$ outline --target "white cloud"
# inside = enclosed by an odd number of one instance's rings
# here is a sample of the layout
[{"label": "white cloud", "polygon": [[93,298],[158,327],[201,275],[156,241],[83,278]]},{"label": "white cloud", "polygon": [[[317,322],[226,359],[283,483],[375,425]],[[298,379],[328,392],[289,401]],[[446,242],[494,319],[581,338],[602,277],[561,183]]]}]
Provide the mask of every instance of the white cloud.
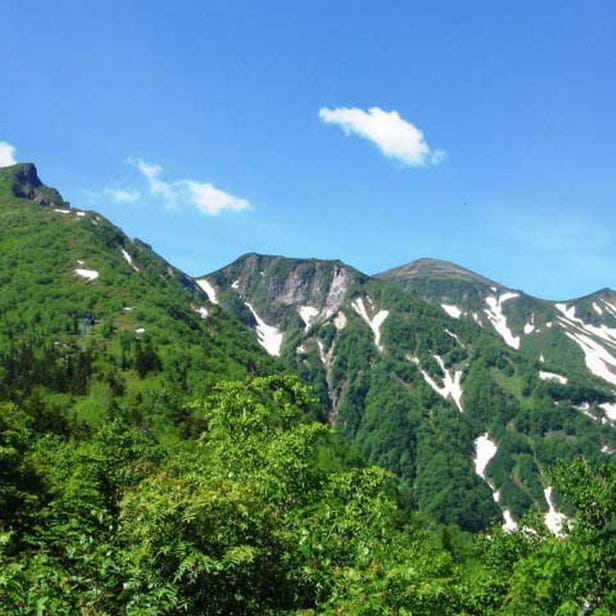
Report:
[{"label": "white cloud", "polygon": [[169,181],[164,181],[160,177],[163,171],[163,166],[148,163],[140,159],[129,158],[127,162],[137,168],[147,180],[151,195],[161,198],[168,209],[176,209],[185,203],[193,205],[201,212],[208,215],[215,215],[225,210],[231,210],[238,211],[250,208],[248,201],[230,194],[207,182],[201,182],[190,179],[184,179]]},{"label": "white cloud", "polygon": [[362,109],[341,107],[334,109],[329,109],[324,107],[319,110],[319,118],[326,123],[338,124],[346,134],[356,134],[374,143],[385,156],[396,159],[409,166],[424,166],[437,164],[443,160],[446,154],[443,150],[432,150],[425,140],[422,131],[412,124],[401,117],[397,111],[386,111],[378,107],[373,107],[366,111]]},{"label": "white cloud", "polygon": [[0,167],[4,167],[13,165],[17,163],[17,162],[14,156],[16,148],[10,144],[6,142],[0,141]]},{"label": "white cloud", "polygon": [[140,199],[141,195],[139,191],[135,190],[118,188],[106,188],[104,191],[105,195],[109,196],[113,201],[120,203],[131,203],[136,201]]},{"label": "white cloud", "polygon": [[187,180],[186,183],[192,194],[193,202],[201,212],[211,215],[217,214],[223,210],[234,210],[238,211],[248,208],[249,204],[245,199],[235,197],[218,189],[209,183],[203,183]]}]

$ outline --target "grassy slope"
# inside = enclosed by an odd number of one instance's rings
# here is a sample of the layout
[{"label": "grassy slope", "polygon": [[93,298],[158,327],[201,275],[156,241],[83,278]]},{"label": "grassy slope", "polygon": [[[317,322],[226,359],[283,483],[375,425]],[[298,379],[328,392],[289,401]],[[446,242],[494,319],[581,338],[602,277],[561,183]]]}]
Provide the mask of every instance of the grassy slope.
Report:
[{"label": "grassy slope", "polygon": [[[0,279],[0,352],[7,358],[23,355],[29,348],[38,361],[66,362],[87,355],[92,357],[91,374],[83,395],[76,396],[64,386],[46,388],[57,396],[56,406],[70,407],[79,420],[96,421],[119,399],[153,413],[172,395],[176,407],[188,398],[206,390],[222,377],[240,377],[248,372],[270,370],[273,362],[263,353],[245,326],[216,306],[209,304],[205,296],[191,280],[173,268],[142,243],[130,240],[117,228],[95,212],[77,214],[78,210],[63,213],[13,195],[14,167],[0,169]],[[98,279],[89,282],[75,273],[78,268],[98,271]],[[194,310],[200,307],[207,307],[209,317],[205,320]],[[148,370],[147,353],[158,358]],[[132,257],[136,271],[123,255],[123,249]],[[5,370],[4,389],[10,389]],[[94,324],[88,322],[88,315],[94,315]],[[11,396],[20,397],[13,386]],[[29,389],[26,383],[16,389]],[[146,364],[137,366],[139,358]]]}]

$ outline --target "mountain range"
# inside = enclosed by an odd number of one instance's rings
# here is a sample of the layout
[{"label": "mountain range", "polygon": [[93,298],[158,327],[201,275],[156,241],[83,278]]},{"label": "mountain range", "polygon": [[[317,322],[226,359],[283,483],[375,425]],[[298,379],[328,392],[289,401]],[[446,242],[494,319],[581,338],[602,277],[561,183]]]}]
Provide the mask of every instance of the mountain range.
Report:
[{"label": "mountain range", "polygon": [[320,401],[311,412],[323,422],[329,422],[367,461],[395,472],[405,502],[445,522],[480,531],[495,520],[511,529],[530,510],[539,511],[556,533],[570,512],[552,489],[549,470],[556,462],[582,456],[595,466],[608,459],[616,447],[616,293],[606,288],[586,297],[552,303],[506,287],[452,263],[425,258],[371,277],[342,262],[248,254],[215,272],[193,278],[169,264],[142,241],[133,240],[99,214],[72,208],[58,192],[43,185],[32,164],[0,168],[2,283],[0,302],[0,392],[8,400],[38,399],[43,424],[78,426],[100,425],[114,411],[132,414],[148,431],[193,434],[200,428],[189,402],[208,393],[219,380],[251,374],[293,373],[312,386]]}]

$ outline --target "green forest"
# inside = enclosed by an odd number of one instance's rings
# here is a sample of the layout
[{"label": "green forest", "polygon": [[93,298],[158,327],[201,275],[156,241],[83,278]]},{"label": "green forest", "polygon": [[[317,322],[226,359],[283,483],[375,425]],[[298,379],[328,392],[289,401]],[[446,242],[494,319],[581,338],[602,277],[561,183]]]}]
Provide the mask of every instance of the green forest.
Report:
[{"label": "green forest", "polygon": [[110,413],[99,428],[80,432],[52,429],[27,409],[4,402],[0,419],[1,490],[0,603],[5,614],[444,614],[613,614],[616,609],[615,467],[606,465],[597,472],[582,461],[553,469],[554,484],[575,510],[565,538],[549,535],[538,516],[530,514],[518,532],[503,532],[498,526],[474,535],[405,506],[393,473],[368,464],[329,427],[312,419],[318,404],[312,392],[296,378],[271,376],[219,383],[210,395],[189,405],[200,430],[194,437],[161,441],[120,412]]}]

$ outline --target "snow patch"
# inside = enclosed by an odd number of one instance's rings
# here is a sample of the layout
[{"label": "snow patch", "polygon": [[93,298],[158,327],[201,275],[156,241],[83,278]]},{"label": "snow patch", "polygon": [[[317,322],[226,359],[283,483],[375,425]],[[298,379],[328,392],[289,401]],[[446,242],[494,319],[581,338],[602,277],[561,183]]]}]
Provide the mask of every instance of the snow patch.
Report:
[{"label": "snow patch", "polygon": [[482,480],[488,482],[485,474],[485,470],[490,462],[498,451],[497,446],[489,437],[488,432],[476,438],[474,442],[476,453],[474,464],[476,474],[480,476]]},{"label": "snow patch", "polygon": [[337,330],[341,331],[345,328],[347,324],[347,320],[346,316],[343,312],[339,312],[336,316],[334,320],[334,324]]},{"label": "snow patch", "polygon": [[569,316],[565,317],[559,317],[561,323],[582,331],[587,334],[594,336],[612,345],[616,346],[616,328],[610,328],[605,325],[596,326],[591,324],[586,323],[582,320],[572,315],[573,308],[568,311]]},{"label": "snow patch", "polygon": [[506,318],[502,311],[502,306],[505,302],[514,298],[519,297],[519,293],[511,292],[505,292],[498,297],[486,297],[485,301],[488,306],[484,311],[494,328],[509,346],[515,349],[519,349],[520,344],[520,340],[519,336],[515,336],[508,327]]},{"label": "snow patch", "polygon": [[600,316],[603,314],[603,309],[595,302],[593,302],[592,305],[593,308],[596,313]]},{"label": "snow patch", "polygon": [[305,324],[305,331],[307,331],[310,327],[315,318],[319,315],[319,311],[317,308],[310,306],[301,306],[297,309],[301,318]]},{"label": "snow patch", "polygon": [[464,347],[464,346],[459,337],[454,333],[447,329],[445,329],[445,332],[451,337],[462,347]]},{"label": "snow patch", "polygon": [[566,331],[566,335],[578,344],[584,353],[586,366],[592,374],[601,378],[616,386],[616,374],[609,369],[609,366],[616,370],[616,359],[603,347],[588,336],[577,332],[574,333]]},{"label": "snow patch", "polygon": [[75,273],[85,279],[89,282],[96,280],[99,276],[99,271],[78,268],[74,270]]},{"label": "snow patch", "polygon": [[203,278],[196,281],[199,286],[207,295],[210,302],[214,304],[218,304],[217,296],[216,291],[212,284],[205,278]]},{"label": "snow patch", "polygon": [[206,319],[208,316],[208,311],[206,307],[202,306],[196,307],[198,306],[194,306],[192,307],[195,312],[200,315],[202,319]]},{"label": "snow patch", "polygon": [[588,402],[584,402],[581,404],[573,407],[580,411],[586,416],[590,418],[591,420],[595,421],[599,420],[590,411],[590,405]]},{"label": "snow patch", "polygon": [[[476,474],[480,476],[482,480],[486,482],[492,491],[495,504],[500,504],[500,491],[496,490],[495,487],[486,476],[485,471],[489,463],[494,457],[498,451],[497,446],[489,437],[487,432],[474,440],[476,454],[474,462]],[[504,521],[502,528],[505,532],[510,532],[517,529],[517,524],[513,518],[509,510],[501,508]]]},{"label": "snow patch", "polygon": [[[376,346],[378,350],[382,352],[383,348],[380,344],[380,335],[381,337],[380,327],[390,313],[386,310],[381,310],[371,319],[368,315],[366,308],[364,304],[363,298],[359,297],[354,299],[351,305],[356,312],[369,326],[373,332]],[[369,303],[372,304],[372,300],[367,298]]]},{"label": "snow patch", "polygon": [[435,354],[435,358],[444,374],[443,382],[444,398],[451,396],[453,399],[460,412],[463,412],[462,401],[463,390],[461,384],[462,370],[456,370],[452,375],[452,371],[447,370],[441,357]]},{"label": "snow patch", "polygon": [[462,315],[462,310],[458,307],[455,305],[442,303],[441,306],[446,313],[450,316],[457,319]]},{"label": "snow patch", "polygon": [[562,528],[567,518],[564,514],[557,512],[552,501],[552,488],[549,486],[544,489],[544,495],[549,508],[549,511],[544,515],[544,520],[547,527],[555,536],[563,536]]},{"label": "snow patch", "polygon": [[558,382],[561,384],[567,384],[568,380],[567,378],[561,375],[554,373],[546,371],[539,371],[539,378],[542,380],[553,380]]},{"label": "snow patch", "polygon": [[542,354],[540,354],[539,359],[540,362],[544,363],[545,361],[544,355]]},{"label": "snow patch", "polygon": [[140,328],[135,329],[135,333],[140,334],[142,334],[146,332],[146,329],[142,327]]},{"label": "snow patch", "polygon": [[611,316],[616,316],[616,307],[612,304],[606,300],[603,300],[603,306],[607,312],[609,312]]},{"label": "snow patch", "polygon": [[575,313],[575,306],[567,307],[566,303],[556,303],[555,305],[556,309],[560,311],[567,318],[572,320],[576,320]]},{"label": "snow patch", "polygon": [[83,211],[77,211],[75,212],[77,217],[85,217],[86,213]]},{"label": "snow patch", "polygon": [[525,324],[523,329],[524,333],[524,334],[528,335],[532,333],[535,329],[535,317],[534,312],[531,316],[530,321]]},{"label": "snow patch", "polygon": [[444,363],[441,357],[437,355],[433,355],[443,372],[443,385],[439,386],[429,374],[419,366],[419,358],[412,358],[411,361],[417,365],[426,383],[438,394],[445,399],[452,398],[461,413],[463,412],[462,399],[463,392],[461,384],[462,371],[458,370],[453,373],[445,367]]},{"label": "snow patch", "polygon": [[240,288],[239,287],[240,282],[238,278],[237,280],[233,281],[231,285],[231,289],[232,288],[236,290]]},{"label": "snow patch", "polygon": [[139,268],[135,265],[131,256],[123,247],[121,251],[124,258],[131,267],[137,272],[139,272]]},{"label": "snow patch", "polygon": [[251,312],[257,323],[257,336],[259,344],[272,356],[279,356],[283,337],[283,334],[274,326],[269,325],[262,320],[256,312],[250,303],[246,302],[245,304]]},{"label": "snow patch", "polygon": [[506,522],[502,525],[502,529],[506,532],[510,532],[515,531],[518,527],[516,521],[512,517],[511,512],[507,509],[503,509],[503,516]]},{"label": "snow patch", "polygon": [[63,214],[70,214],[72,210],[59,208],[54,208],[54,212],[60,213]]},{"label": "snow patch", "polygon": [[603,403],[599,405],[604,411],[607,418],[611,421],[616,421],[616,403]]}]

